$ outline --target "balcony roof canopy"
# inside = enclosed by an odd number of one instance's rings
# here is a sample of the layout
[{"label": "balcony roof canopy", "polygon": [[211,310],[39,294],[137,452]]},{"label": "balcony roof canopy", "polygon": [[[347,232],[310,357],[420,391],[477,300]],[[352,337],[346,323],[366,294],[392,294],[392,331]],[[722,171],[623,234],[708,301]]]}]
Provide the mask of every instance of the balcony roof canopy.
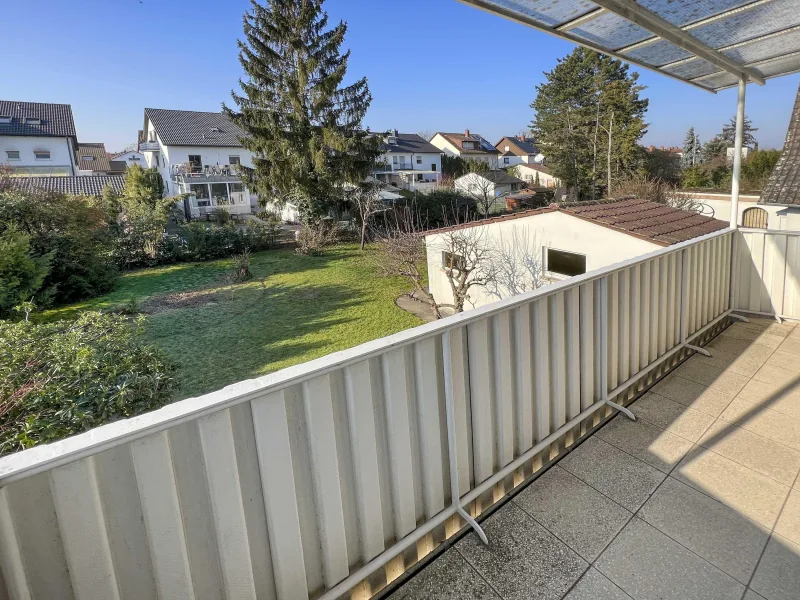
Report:
[{"label": "balcony roof canopy", "polygon": [[800,71],[800,0],[637,0],[473,0],[459,0],[584,46],[713,92],[735,86],[744,74],[751,81],[762,84],[768,79]]}]

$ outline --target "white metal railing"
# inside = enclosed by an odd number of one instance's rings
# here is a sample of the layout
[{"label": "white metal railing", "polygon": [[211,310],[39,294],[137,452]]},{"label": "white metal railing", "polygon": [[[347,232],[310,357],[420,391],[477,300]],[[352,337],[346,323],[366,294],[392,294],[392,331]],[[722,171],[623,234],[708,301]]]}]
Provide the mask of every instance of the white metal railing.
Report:
[{"label": "white metal railing", "polygon": [[10,598],[142,599],[147,598],[339,598],[356,586],[361,597],[367,597],[462,526],[457,516],[475,515],[521,481],[531,462],[581,425],[729,314],[732,230],[725,230],[559,283],[255,379],[0,460],[0,598],[4,589]]},{"label": "white metal railing", "polygon": [[146,141],[139,144],[139,151],[143,152],[154,151],[159,151],[159,145],[157,141]]},{"label": "white metal railing", "polygon": [[794,319],[800,318],[800,232],[794,231],[739,229],[738,234],[737,249],[734,265],[737,283],[734,308],[748,312]]}]

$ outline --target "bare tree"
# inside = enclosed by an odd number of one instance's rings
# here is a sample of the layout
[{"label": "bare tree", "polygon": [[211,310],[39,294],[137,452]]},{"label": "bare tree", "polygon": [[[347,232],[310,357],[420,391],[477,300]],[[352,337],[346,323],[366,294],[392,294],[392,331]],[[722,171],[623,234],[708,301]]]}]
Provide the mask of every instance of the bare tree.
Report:
[{"label": "bare tree", "polygon": [[429,130],[422,130],[417,132],[417,136],[418,135],[427,141],[429,141],[435,136],[435,132],[433,132]]},{"label": "bare tree", "polygon": [[[674,185],[657,178],[650,177],[644,174],[634,174],[616,184],[615,191],[616,197],[630,197],[643,199],[680,209],[705,214],[709,214],[709,207],[698,200],[696,196],[690,192],[681,191]],[[713,210],[710,215],[713,216]]]},{"label": "bare tree", "polygon": [[494,286],[496,276],[492,244],[485,227],[478,226],[448,230],[438,235],[435,248],[442,251],[443,264],[442,269],[449,283],[452,295],[452,304],[439,303],[439,308],[450,308],[455,313],[463,312],[465,306],[468,301],[474,305],[474,300],[470,296],[470,291],[476,287],[487,289]]},{"label": "bare tree", "polygon": [[384,204],[380,196],[380,192],[383,186],[381,182],[375,179],[372,179],[353,186],[345,192],[346,193],[349,203],[358,216],[360,223],[360,250],[364,249],[368,230],[371,220],[376,214],[385,210]]},{"label": "bare tree", "polygon": [[541,257],[541,249],[537,243],[536,236],[528,227],[514,227],[510,236],[501,235],[494,240],[491,253],[490,268],[492,275],[489,279],[486,289],[489,294],[501,299],[522,294],[536,289],[544,285],[543,273]]}]

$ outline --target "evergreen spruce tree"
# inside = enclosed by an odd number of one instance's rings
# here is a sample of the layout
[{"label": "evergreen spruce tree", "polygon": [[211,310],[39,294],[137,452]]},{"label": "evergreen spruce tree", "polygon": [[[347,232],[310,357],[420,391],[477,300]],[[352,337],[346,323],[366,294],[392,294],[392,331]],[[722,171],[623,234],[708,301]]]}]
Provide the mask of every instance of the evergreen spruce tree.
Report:
[{"label": "evergreen spruce tree", "polygon": [[694,127],[690,127],[686,135],[683,147],[683,155],[681,161],[681,167],[686,168],[699,164],[701,161],[701,157],[702,147],[699,141],[699,138],[696,133]]},{"label": "evergreen spruce tree", "polygon": [[[754,128],[749,118],[745,115],[743,123],[743,146],[757,149],[758,144],[752,132],[758,131],[758,128]],[[721,136],[729,146],[727,147],[735,147],[736,116],[732,116],[727,125],[723,126],[722,134]]]},{"label": "evergreen spruce tree", "polygon": [[371,101],[367,80],[363,78],[343,87],[350,52],[339,52],[348,27],[344,21],[328,29],[328,17],[319,0],[251,0],[251,10],[244,14],[244,40],[239,41],[240,61],[246,76],[239,82],[243,93],[232,93],[238,112],[223,105],[223,111],[247,134],[241,143],[254,154],[254,168],[243,170],[243,179],[263,200],[290,201],[298,206],[303,220],[308,221],[324,216],[342,201],[345,183],[356,184],[365,179],[379,153],[380,138],[362,129],[362,121]]}]

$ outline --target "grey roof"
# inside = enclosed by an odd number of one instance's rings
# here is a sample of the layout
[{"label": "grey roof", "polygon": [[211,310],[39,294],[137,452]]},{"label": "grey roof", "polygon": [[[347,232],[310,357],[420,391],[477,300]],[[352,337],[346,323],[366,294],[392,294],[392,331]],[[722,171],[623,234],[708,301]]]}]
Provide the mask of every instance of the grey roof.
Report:
[{"label": "grey roof", "polygon": [[759,82],[800,70],[800,12],[797,0],[477,0],[462,0],[467,3],[603,53],[607,54],[710,91],[736,86],[742,74],[746,74],[750,81]]},{"label": "grey roof", "polygon": [[230,121],[227,116],[222,113],[212,112],[203,112],[146,108],[145,117],[151,121],[160,140],[164,145],[187,146],[207,146],[242,147],[240,139],[245,137],[245,133]]},{"label": "grey roof", "polygon": [[[11,117],[11,123],[0,123],[0,136],[35,136],[58,137],[76,137],[76,131],[71,106],[67,104],[60,104],[25,102],[0,100],[0,117]],[[41,119],[41,124],[37,125],[26,122],[26,118]]]},{"label": "grey roof", "polygon": [[394,137],[397,137],[397,144],[382,143],[381,150],[388,153],[422,153],[441,154],[441,150],[427,141],[417,134],[407,134],[399,133]]},{"label": "grey roof", "polygon": [[[77,154],[78,170],[88,170],[102,172],[107,172],[111,169],[105,148],[104,143],[79,143]],[[89,156],[92,160],[84,160],[83,156]]]},{"label": "grey roof", "polygon": [[84,176],[11,177],[10,181],[14,188],[25,191],[39,191],[63,193],[71,195],[92,196],[100,196],[107,185],[117,192],[122,192],[124,185],[124,175],[89,175]]},{"label": "grey roof", "polygon": [[798,92],[791,116],[783,151],[768,181],[763,190],[760,203],[784,205],[800,205],[800,87]]},{"label": "grey roof", "polygon": [[503,140],[509,140],[509,144],[510,152],[516,155],[522,155],[526,156],[539,154],[540,152],[538,148],[532,140],[527,138],[524,140],[518,137],[512,136],[506,136],[495,145],[499,151],[504,151],[501,147]]},{"label": "grey roof", "polygon": [[[437,134],[442,136],[457,148],[462,154],[483,155],[490,154],[499,156],[500,152],[479,134],[471,133],[467,129],[464,133],[457,133],[437,132]],[[466,141],[479,143],[480,149],[465,149],[462,143]]]}]

